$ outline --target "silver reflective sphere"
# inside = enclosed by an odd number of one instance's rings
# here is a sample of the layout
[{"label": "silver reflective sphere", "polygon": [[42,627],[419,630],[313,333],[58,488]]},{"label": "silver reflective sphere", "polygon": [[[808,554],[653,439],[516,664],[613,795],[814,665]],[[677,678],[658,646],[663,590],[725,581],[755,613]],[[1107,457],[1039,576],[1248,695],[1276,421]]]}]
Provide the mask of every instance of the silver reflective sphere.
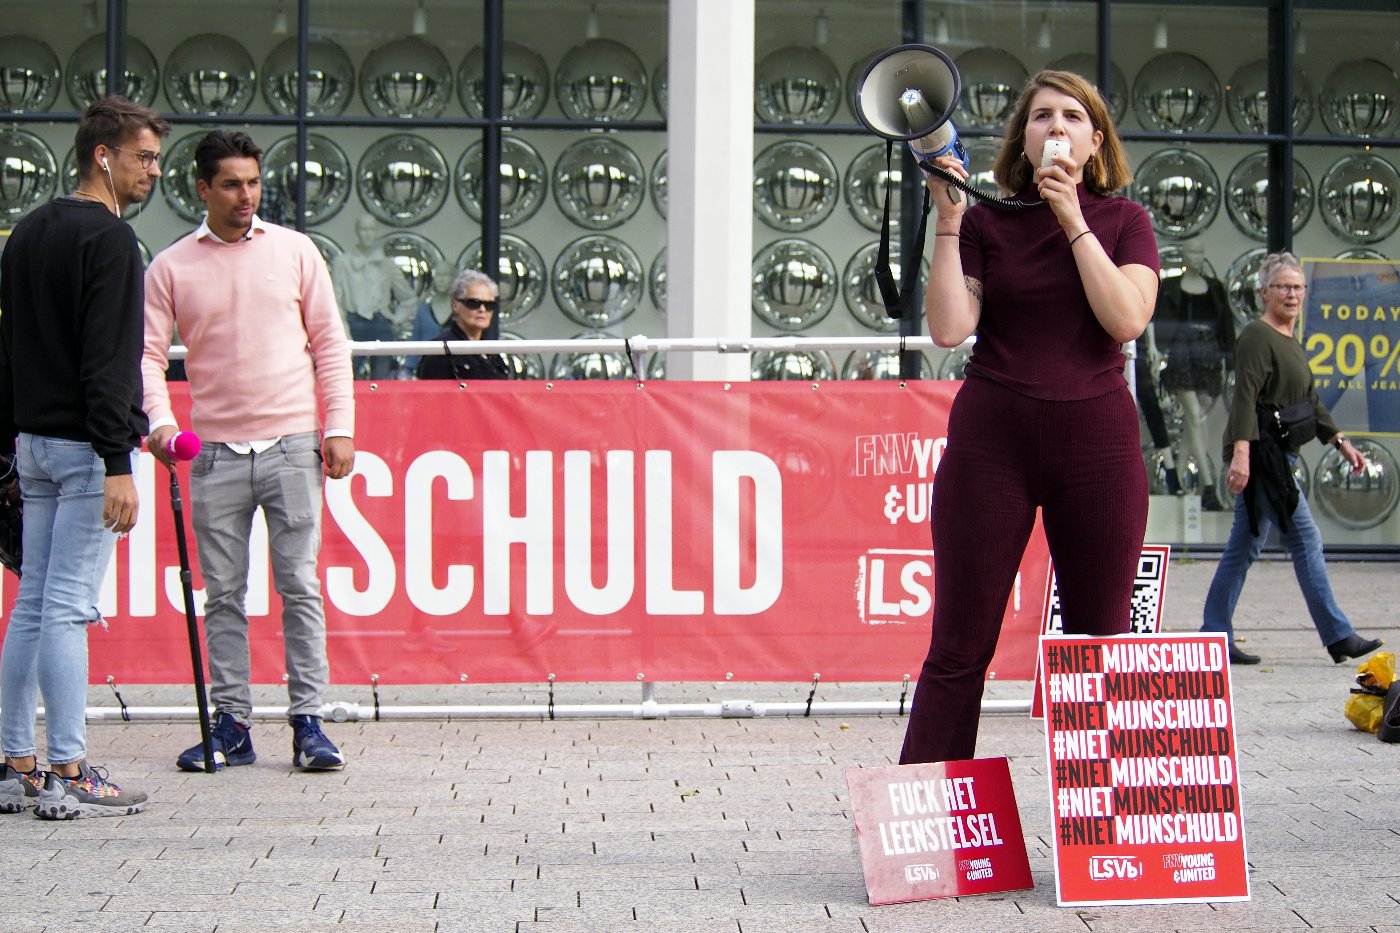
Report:
[{"label": "silver reflective sphere", "polygon": [[631,247],[621,241],[607,235],[590,235],[575,241],[565,248],[554,264],[552,276],[554,296],[564,314],[575,323],[591,327],[610,326],[628,317],[638,306],[645,283],[641,262]]},{"label": "silver reflective sphere", "polygon": [[841,78],[835,66],[825,54],[815,48],[791,46],[770,53],[759,62],[755,70],[755,112],[760,122],[795,125],[829,124],[838,109],[841,97]]},{"label": "silver reflective sphere", "polygon": [[[1241,133],[1269,133],[1268,92],[1269,72],[1267,59],[1258,59],[1241,66],[1231,77],[1225,87],[1226,110],[1232,125]],[[1292,75],[1294,95],[1292,114],[1292,132],[1302,134],[1312,119],[1314,108],[1314,92],[1311,82],[1300,69],[1295,68]]]},{"label": "silver reflective sphere", "polygon": [[205,206],[197,191],[197,171],[194,155],[198,144],[206,134],[201,131],[183,137],[163,152],[161,163],[163,172],[160,182],[161,193],[174,213],[187,222],[198,223],[204,218]]},{"label": "silver reflective sphere", "polygon": [[[502,49],[502,116],[507,119],[526,119],[537,117],[543,111],[549,95],[549,74],[544,60],[531,48],[518,42],[505,40]],[[484,117],[486,108],[484,75],[485,53],[482,46],[477,46],[468,53],[460,65],[457,74],[457,88],[460,101],[468,115],[475,118]]]},{"label": "silver reflective sphere", "polygon": [[1226,290],[1229,302],[1238,326],[1259,317],[1263,310],[1258,294],[1257,275],[1260,264],[1269,252],[1265,247],[1257,247],[1244,252],[1232,262],[1227,272]]},{"label": "silver reflective sphere", "polygon": [[991,139],[979,139],[966,144],[966,149],[970,164],[969,183],[980,190],[990,193],[1000,192],[1000,188],[994,176],[995,163],[1001,147],[1000,141]]},{"label": "silver reflective sphere", "polygon": [[[81,112],[93,101],[106,97],[106,35],[100,33],[84,40],[69,58],[66,80],[70,100]],[[160,72],[150,49],[135,36],[126,36],[126,82],[119,94],[143,106],[150,106],[155,99],[155,91],[160,90]]]},{"label": "silver reflective sphere", "polygon": [[645,69],[637,55],[621,43],[606,39],[590,39],[570,49],[560,62],[555,79],[555,94],[565,115],[573,119],[610,122],[635,120],[646,102],[648,81]]},{"label": "silver reflective sphere", "polygon": [[1154,228],[1159,234],[1180,238],[1188,238],[1201,232],[1209,226],[1219,209],[1221,198],[1220,182],[1210,164],[1195,152],[1182,148],[1160,150],[1147,158],[1140,166],[1131,188],[1132,198],[1142,204],[1149,214]]},{"label": "silver reflective sphere", "polygon": [[[97,34],[82,42],[70,57],[67,65],[65,82],[68,95],[77,110],[81,111],[107,93],[106,34]],[[125,79],[121,95],[143,106],[151,106],[159,87],[157,62],[149,47],[134,37],[128,35],[126,49]]]},{"label": "silver reflective sphere", "polygon": [[900,214],[900,186],[902,179],[902,159],[895,159],[887,170],[884,143],[879,143],[862,150],[852,161],[847,171],[844,187],[848,206],[853,216],[860,225],[872,231],[880,231],[883,217],[887,177],[890,188],[890,216],[892,233],[898,230]]},{"label": "silver reflective sphere", "polygon": [[[515,354],[504,354],[503,358],[512,372],[513,379],[524,379],[543,380],[546,375],[546,368],[542,356],[536,353],[519,353]],[[525,340],[521,335],[503,330],[499,333],[499,338],[505,340]]]},{"label": "silver reflective sphere", "polygon": [[[846,265],[842,278],[842,295],[851,314],[860,324],[877,332],[890,333],[898,331],[900,320],[888,317],[874,272],[878,261],[879,242],[868,244],[856,252]],[[892,239],[890,245],[890,267],[896,286],[902,282],[902,264],[899,240]]]},{"label": "silver reflective sphere", "polygon": [[[328,39],[310,38],[308,44],[308,75],[306,116],[338,116],[346,111],[354,92],[354,66],[349,56],[339,45]],[[298,47],[296,38],[289,38],[275,46],[263,63],[261,85],[264,98],[273,112],[287,116],[296,115],[299,75],[297,67]]]},{"label": "silver reflective sphere", "polygon": [[306,235],[313,241],[329,269],[344,252],[343,248],[330,237],[317,231],[307,231]]},{"label": "silver reflective sphere", "polygon": [[51,47],[39,40],[19,35],[0,36],[0,110],[15,113],[47,112],[56,99],[61,85],[59,60]]},{"label": "silver reflective sphere", "polygon": [[[1268,152],[1260,151],[1247,156],[1236,165],[1227,178],[1225,199],[1228,212],[1237,229],[1253,239],[1263,242],[1267,240],[1268,179]],[[1314,202],[1314,190],[1312,180],[1301,163],[1294,159],[1294,169],[1292,232],[1299,234],[1312,213]]]},{"label": "silver reflective sphere", "polygon": [[651,264],[648,277],[649,291],[654,305],[665,315],[667,304],[667,250],[663,247]]},{"label": "silver reflective sphere", "polygon": [[[1110,88],[1105,97],[1114,123],[1120,125],[1126,113],[1129,99],[1128,88],[1125,74],[1116,63],[1110,63]],[[1098,57],[1089,53],[1075,53],[1059,59],[1047,65],[1047,69],[1067,71],[1077,74],[1087,79],[1097,87],[1098,69]],[[1097,88],[1102,95],[1105,89]]]},{"label": "silver reflective sphere", "polygon": [[587,229],[602,230],[618,226],[634,215],[642,203],[646,189],[646,172],[639,158],[623,143],[613,138],[593,136],[570,144],[560,155],[553,172],[553,195],[562,213],[572,222]]},{"label": "silver reflective sphere", "polygon": [[[64,158],[60,167],[59,186],[62,193],[71,194],[79,187],[80,177],[77,164],[76,149],[70,148]],[[123,218],[129,221],[134,219],[143,208],[143,204],[130,204],[123,214]],[[152,179],[153,187],[146,200],[147,203],[153,198],[160,184],[160,178]]]},{"label": "silver reflective sphere", "polygon": [[1344,260],[1368,260],[1389,261],[1390,257],[1377,250],[1364,247],[1355,247],[1339,251],[1334,258]]},{"label": "silver reflective sphere", "polygon": [[[501,157],[499,175],[501,226],[508,228],[523,223],[536,213],[544,201],[548,187],[548,170],[538,151],[529,144],[513,136],[503,136],[501,142]],[[482,204],[484,185],[482,161],[483,144],[479,141],[467,148],[458,162],[454,174],[454,182],[457,199],[465,212],[474,220],[480,221],[483,215]]]},{"label": "silver reflective sphere", "polygon": [[163,82],[166,96],[175,111],[182,114],[221,115],[241,114],[248,109],[256,90],[255,72],[253,59],[244,47],[228,36],[207,33],[194,36],[180,43],[165,60]]},{"label": "silver reflective sphere", "polygon": [[663,120],[667,118],[668,107],[669,64],[667,59],[664,55],[652,74],[652,89],[653,99],[658,112]]},{"label": "silver reflective sphere", "polygon": [[784,231],[806,230],[818,224],[830,214],[839,198],[839,177],[835,165],[825,153],[813,144],[801,141],[790,140],[774,144],[755,157],[753,183],[755,209],[761,219],[771,227]]},{"label": "silver reflective sphere", "polygon": [[1352,443],[1366,456],[1366,465],[1359,475],[1353,475],[1350,466],[1337,450],[1329,447],[1318,464],[1316,474],[1316,501],[1323,512],[1343,526],[1352,530],[1365,530],[1382,524],[1393,514],[1400,499],[1400,482],[1397,478],[1397,460],[1388,448],[1377,441],[1356,437]]},{"label": "silver reflective sphere", "polygon": [[969,50],[958,56],[954,62],[962,78],[960,105],[954,120],[960,127],[964,121],[970,128],[991,129],[1003,129],[1029,77],[1024,65],[1010,53],[997,48],[983,47]]},{"label": "silver reflective sphere", "polygon": [[138,249],[142,258],[143,268],[148,267],[154,256],[147,245],[142,241],[138,239]]},{"label": "silver reflective sphere", "polygon": [[823,350],[800,351],[794,350],[766,350],[753,353],[751,363],[751,377],[756,380],[771,381],[796,381],[817,382],[835,380],[836,370],[830,354]]},{"label": "silver reflective sphere", "polygon": [[450,186],[448,166],[441,152],[426,139],[412,134],[395,134],[380,139],[368,148],[360,160],[356,172],[358,194],[366,209],[379,220],[394,226],[409,226],[426,220],[437,212],[446,198]]},{"label": "silver reflective sphere", "polygon": [[[841,378],[845,380],[901,380],[901,360],[899,350],[855,350],[849,354],[841,370]],[[929,362],[924,355],[920,354],[917,378],[922,378],[930,372]]]},{"label": "silver reflective sphere", "polygon": [[[329,138],[310,132],[307,136],[305,211],[305,222],[309,225],[324,223],[340,211],[349,197],[352,186],[352,167],[343,150]],[[261,214],[280,223],[294,224],[296,186],[299,174],[296,156],[297,138],[291,134],[275,142],[267,151],[261,164],[264,182]]]},{"label": "silver reflective sphere", "polygon": [[828,255],[812,242],[796,238],[780,240],[769,245],[755,256],[752,266],[752,310],[764,322],[781,330],[796,331],[808,328],[825,318],[834,304],[839,287],[836,270]]},{"label": "silver reflective sphere", "polygon": [[1138,73],[1132,91],[1133,109],[1143,127],[1152,130],[1183,133],[1208,131],[1218,119],[1222,101],[1221,85],[1208,65],[1194,56],[1179,52],[1168,52],[1151,59]]},{"label": "silver reflective sphere", "polygon": [[[520,321],[540,304],[547,286],[547,272],[543,258],[528,242],[512,234],[502,234],[499,247],[497,281],[500,305],[496,318],[502,323]],[[457,259],[456,269],[484,269],[481,240],[477,239],[470,244]]]},{"label": "silver reflective sphere", "polygon": [[666,358],[667,354],[663,353],[653,353],[648,361],[646,368],[646,379],[663,380],[667,377]]},{"label": "silver reflective sphere", "polygon": [[860,85],[860,80],[866,69],[876,57],[886,52],[885,46],[868,51],[856,57],[847,72],[845,84],[845,102],[853,115],[855,111],[855,97]]},{"label": "silver reflective sphere", "polygon": [[668,164],[667,151],[663,151],[654,162],[650,175],[649,189],[653,204],[662,218],[666,218],[668,209]]},{"label": "silver reflective sphere", "polygon": [[1344,157],[1332,165],[1323,176],[1319,188],[1320,209],[1326,225],[1340,237],[1358,243],[1373,243],[1384,239],[1394,232],[1400,223],[1400,176],[1392,164],[1374,153],[1363,153]]},{"label": "silver reflective sphere", "polygon": [[1392,133],[1400,120],[1400,79],[1389,66],[1373,59],[1358,59],[1335,68],[1324,84],[1320,96],[1321,111],[1324,123],[1333,134],[1360,137],[1385,136]]},{"label": "silver reflective sphere", "polygon": [[445,56],[437,47],[420,38],[409,36],[392,41],[372,51],[365,59],[360,70],[360,90],[362,99],[373,115],[404,118],[435,117],[442,113],[451,97],[452,85],[452,70]]},{"label": "silver reflective sphere", "polygon": [[39,137],[26,131],[12,128],[0,131],[0,229],[10,229],[30,210],[53,197],[58,187],[58,167],[53,153]]},{"label": "silver reflective sphere", "polygon": [[[402,231],[393,231],[379,238],[377,244],[388,257],[394,261],[420,301],[430,300],[433,288],[434,276],[447,269],[445,256],[437,246],[425,237],[417,233]],[[402,322],[398,339],[408,339],[412,331],[412,318]]]},{"label": "silver reflective sphere", "polygon": [[[1294,460],[1293,475],[1303,496],[1307,497],[1311,495],[1311,476],[1304,460],[1300,457]],[[1225,488],[1223,480],[1218,486]],[[1224,469],[1228,469],[1228,465],[1223,465]]]},{"label": "silver reflective sphere", "polygon": [[938,367],[938,379],[948,381],[962,381],[965,377],[965,369],[971,357],[971,350],[959,347],[947,351]]},{"label": "silver reflective sphere", "polygon": [[[622,352],[557,353],[550,364],[549,378],[556,380],[616,380],[634,378],[631,363]],[[615,335],[595,332],[576,334],[574,339],[617,339]]]}]

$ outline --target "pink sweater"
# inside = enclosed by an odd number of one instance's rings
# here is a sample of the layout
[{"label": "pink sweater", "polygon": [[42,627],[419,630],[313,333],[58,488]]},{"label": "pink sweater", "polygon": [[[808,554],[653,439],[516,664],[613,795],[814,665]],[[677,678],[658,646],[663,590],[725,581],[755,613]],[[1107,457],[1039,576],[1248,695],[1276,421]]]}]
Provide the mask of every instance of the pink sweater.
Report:
[{"label": "pink sweater", "polygon": [[174,328],[190,351],[185,365],[190,384],[192,429],[206,442],[242,442],[318,430],[317,388],[325,410],[325,429],[353,435],[354,411],[351,362],[343,325],[323,258],[310,238],[294,231],[255,220],[252,237],[225,244],[203,227],[156,255],[145,276],[144,407],[151,422],[174,422],[164,375]]}]

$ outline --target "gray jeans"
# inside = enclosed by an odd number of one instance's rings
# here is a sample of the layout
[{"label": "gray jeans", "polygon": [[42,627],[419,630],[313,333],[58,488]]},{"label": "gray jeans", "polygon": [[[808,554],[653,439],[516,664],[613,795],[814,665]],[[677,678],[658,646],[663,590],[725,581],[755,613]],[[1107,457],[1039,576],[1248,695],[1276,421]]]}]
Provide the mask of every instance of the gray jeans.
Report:
[{"label": "gray jeans", "polygon": [[249,538],[255,509],[262,507],[267,526],[274,586],[283,603],[282,623],[290,705],[287,715],[316,714],[329,677],[325,620],[317,567],[322,507],[322,457],[316,432],[286,436],[265,452],[242,455],[219,443],[207,444],[192,464],[191,509],[200,566],[206,590],[205,631],[210,679],[210,696],[216,708],[246,723],[252,712],[250,651],[246,607],[249,570]]}]

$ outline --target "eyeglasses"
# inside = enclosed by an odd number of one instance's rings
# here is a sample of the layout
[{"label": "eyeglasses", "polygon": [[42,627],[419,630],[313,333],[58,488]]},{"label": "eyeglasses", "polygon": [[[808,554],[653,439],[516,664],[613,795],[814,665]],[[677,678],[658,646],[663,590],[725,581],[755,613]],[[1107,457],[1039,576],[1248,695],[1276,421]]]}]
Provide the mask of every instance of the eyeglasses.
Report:
[{"label": "eyeglasses", "polygon": [[483,300],[475,298],[454,298],[454,300],[462,304],[469,310],[475,311],[484,308],[491,312],[495,312],[498,308],[499,302],[496,300]]},{"label": "eyeglasses", "polygon": [[1302,293],[1306,291],[1307,286],[1302,284],[1270,284],[1267,287],[1284,294],[1293,293]]},{"label": "eyeglasses", "polygon": [[160,153],[144,150],[135,151],[113,146],[109,148],[119,152],[130,152],[137,156],[142,168],[146,170],[150,169],[159,159]]}]

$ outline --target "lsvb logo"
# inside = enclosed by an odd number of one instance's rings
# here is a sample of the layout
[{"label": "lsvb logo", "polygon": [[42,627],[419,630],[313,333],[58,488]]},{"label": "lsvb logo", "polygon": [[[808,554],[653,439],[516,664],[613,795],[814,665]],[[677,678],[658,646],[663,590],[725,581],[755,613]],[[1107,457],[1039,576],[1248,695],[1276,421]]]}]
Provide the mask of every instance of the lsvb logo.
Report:
[{"label": "lsvb logo", "polygon": [[1135,856],[1091,856],[1089,860],[1089,876],[1096,881],[1119,880],[1135,880],[1143,876],[1143,871],[1140,860]]}]

